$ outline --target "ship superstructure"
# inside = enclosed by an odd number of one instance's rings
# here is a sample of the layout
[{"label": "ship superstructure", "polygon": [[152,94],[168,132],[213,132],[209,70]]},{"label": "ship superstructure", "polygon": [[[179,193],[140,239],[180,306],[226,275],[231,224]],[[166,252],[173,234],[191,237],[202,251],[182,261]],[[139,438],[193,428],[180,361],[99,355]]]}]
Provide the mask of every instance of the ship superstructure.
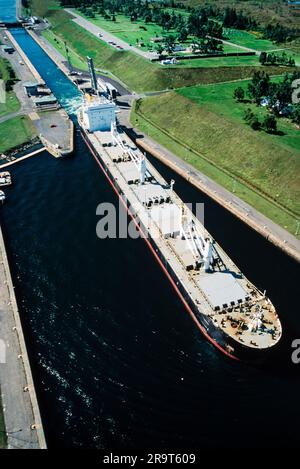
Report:
[{"label": "ship superstructure", "polygon": [[[79,120],[83,136],[100,167],[123,202],[132,218],[139,228],[148,244],[196,323],[209,340],[225,353],[233,358],[252,358],[271,348],[278,343],[282,334],[281,324],[272,302],[248,280],[208,232],[200,221],[177,195],[174,189],[174,180],[168,184],[117,123],[116,116],[116,105],[102,97],[86,100],[79,113]],[[93,113],[93,119],[88,118]]]}]

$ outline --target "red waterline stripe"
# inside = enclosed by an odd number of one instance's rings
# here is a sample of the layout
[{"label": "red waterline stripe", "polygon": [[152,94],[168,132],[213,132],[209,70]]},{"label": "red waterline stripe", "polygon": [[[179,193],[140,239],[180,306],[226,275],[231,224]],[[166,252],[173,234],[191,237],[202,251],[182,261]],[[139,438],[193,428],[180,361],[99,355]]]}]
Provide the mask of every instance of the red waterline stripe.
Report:
[{"label": "red waterline stripe", "polygon": [[178,287],[173,279],[170,274],[165,267],[162,261],[147,238],[143,230],[136,220],[121,196],[105,170],[103,166],[100,162],[93,149],[90,145],[83,133],[81,132],[85,142],[90,150],[94,158],[109,182],[115,192],[133,221],[136,226],[141,233],[143,238],[152,252],[155,258],[163,270],[185,307],[188,312],[198,327],[206,338],[216,347],[223,353],[229,357],[237,361],[241,361],[239,359],[225,350],[213,339],[209,335],[206,331],[204,327],[200,324],[192,310],[180,291]]}]

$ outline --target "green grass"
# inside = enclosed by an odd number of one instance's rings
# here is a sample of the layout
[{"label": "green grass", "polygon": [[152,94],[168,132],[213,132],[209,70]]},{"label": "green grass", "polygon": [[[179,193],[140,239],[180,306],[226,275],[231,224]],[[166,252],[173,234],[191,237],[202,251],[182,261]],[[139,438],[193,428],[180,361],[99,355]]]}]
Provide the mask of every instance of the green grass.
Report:
[{"label": "green grass", "polygon": [[0,449],[4,449],[5,448],[7,443],[6,439],[5,426],[3,413],[1,397],[0,395]]},{"label": "green grass", "polygon": [[[5,103],[0,103],[0,116],[19,110],[20,106],[19,102],[14,92],[10,91],[6,93],[6,99]],[[0,57],[0,78],[4,80],[6,83],[10,78],[10,65],[8,61],[7,60]]]},{"label": "green grass", "polygon": [[[280,124],[289,134],[283,137],[254,132],[241,121],[242,110],[232,101],[231,94],[234,84],[203,86],[196,89],[188,89],[142,100],[139,110],[132,115],[132,123],[187,161],[199,170],[229,190],[233,191],[233,181],[237,180],[235,194],[250,204],[277,223],[293,233],[295,232],[297,216],[293,212],[300,213],[300,133],[286,122]],[[183,96],[186,92],[190,97]]]},{"label": "green grass", "polygon": [[[156,91],[194,85],[200,83],[204,84],[208,83],[237,80],[251,77],[257,67],[246,66],[242,67],[219,67],[217,75],[212,67],[191,68],[183,66],[176,68],[162,66],[156,63],[152,63],[133,53],[125,51],[119,52],[94,36],[70,20],[70,15],[63,11],[56,11],[54,10],[49,12],[48,18],[52,25],[52,33],[61,39],[66,41],[71,50],[84,60],[88,54],[94,59],[95,65],[98,69],[111,72],[123,82],[132,90],[139,91]],[[283,73],[284,69],[273,68],[267,68],[273,74]]]},{"label": "green grass", "polygon": [[[78,14],[97,26],[107,31],[131,45],[133,46],[137,46],[137,42],[143,41],[144,45],[140,48],[143,50],[155,50],[155,44],[151,43],[151,38],[156,36],[163,37],[170,34],[176,35],[178,34],[176,30],[165,31],[162,27],[152,23],[145,23],[142,19],[132,23],[129,17],[122,15],[116,15],[116,21],[108,20],[97,14],[95,18],[90,18],[83,14],[78,10],[76,10]],[[222,58],[202,59],[196,59],[180,61],[176,66],[185,67],[207,67],[230,66],[259,65],[258,57],[246,57]],[[242,52],[240,48],[224,44],[224,53]],[[189,37],[186,46],[188,46],[192,41],[192,37]],[[146,31],[142,30],[141,27],[145,27]],[[179,55],[184,55],[184,53],[180,53]]]},{"label": "green grass", "polygon": [[0,103],[0,117],[9,113],[18,111],[20,108],[20,104],[14,92],[10,92],[6,93],[6,102],[4,103]]},{"label": "green grass", "polygon": [[238,30],[233,28],[224,30],[224,35],[228,41],[232,42],[236,44],[250,48],[259,51],[267,51],[271,50],[280,49],[280,47],[268,40],[261,38],[261,35],[252,33],[247,31]]},{"label": "green grass", "polygon": [[[54,47],[66,58],[67,58],[66,50],[65,49],[64,42],[57,37],[51,30],[46,30],[42,32],[43,37],[45,37],[50,44]],[[79,55],[68,46],[68,53],[73,67],[86,71],[88,70],[87,62],[82,59]]]},{"label": "green grass", "polygon": [[[166,31],[160,26],[153,23],[146,23],[140,19],[135,22],[131,22],[129,17],[124,15],[116,15],[116,21],[108,20],[97,14],[95,18],[90,18],[84,15],[78,10],[76,12],[97,26],[109,32],[133,46],[136,46],[138,42],[143,41],[144,45],[142,49],[146,50],[155,49],[155,45],[151,42],[151,38],[158,36],[163,36],[171,34],[177,35],[177,31],[174,30]],[[226,38],[233,43],[259,51],[265,51],[278,50],[285,48],[287,53],[300,65],[300,50],[293,51],[288,49],[286,44],[282,46],[273,43],[269,40],[263,39],[261,33],[244,31],[232,28],[224,30]],[[251,58],[237,58],[232,60],[228,59],[218,59],[207,60],[203,66],[213,67],[218,66],[224,66],[255,65],[259,64],[257,58],[253,57]],[[241,49],[228,45],[224,45],[224,52],[232,52],[241,51]],[[201,61],[197,64],[192,64],[192,60],[185,66],[201,66]],[[187,11],[180,10],[181,14],[189,15]],[[193,38],[190,36],[187,42],[191,42]],[[221,62],[218,65],[218,60]],[[146,31],[142,29],[144,27]]]},{"label": "green grass", "polygon": [[253,32],[242,31],[235,29],[225,29],[224,34],[228,40],[236,44],[251,48],[257,51],[277,51],[278,55],[285,51],[288,55],[290,57],[294,59],[297,65],[300,65],[300,47],[295,41],[291,44],[287,43],[282,45],[274,44],[270,40],[262,39],[261,34]]},{"label": "green grass", "polygon": [[0,152],[3,153],[12,148],[22,144],[30,140],[31,138],[36,132],[30,120],[27,116],[23,117],[19,116],[8,120],[0,124]]},{"label": "green grass", "polygon": [[60,8],[60,4],[59,0],[30,0],[30,2],[31,14],[37,16],[42,17],[46,16],[49,10],[58,9]]},{"label": "green grass", "polygon": [[[104,19],[105,18],[97,14],[95,18],[90,18],[84,15],[78,10],[76,10],[77,13],[99,27],[111,33],[129,44],[136,47],[137,41],[143,41],[145,45],[144,49],[154,48],[155,44],[151,43],[151,38],[158,36],[162,37],[171,34],[176,34],[176,31],[170,30],[166,31],[160,26],[153,23],[145,23],[142,19],[135,22],[131,22],[128,16],[116,14],[116,22]],[[146,31],[143,30],[139,27],[145,27]]]},{"label": "green grass", "polygon": [[[219,84],[208,86],[191,87],[177,91],[182,95],[195,102],[201,107],[205,106],[209,110],[230,120],[235,123],[244,125],[243,116],[246,108],[251,108],[254,113],[258,115],[261,121],[267,114],[266,108],[257,106],[249,102],[245,103],[238,103],[233,100],[233,93],[237,86],[241,86],[246,92],[249,81],[245,81],[238,84],[234,83]],[[278,120],[278,130],[284,135],[277,135],[263,134],[265,139],[283,148],[291,148],[300,151],[300,130],[287,119],[282,118]],[[279,81],[279,77],[272,81]]]},{"label": "green grass", "polygon": [[193,68],[206,67],[210,68],[210,67],[214,68],[219,67],[230,67],[253,66],[260,66],[259,61],[257,56],[239,56],[237,57],[225,57],[213,58],[193,59],[189,59],[178,61],[176,67],[188,67]]}]

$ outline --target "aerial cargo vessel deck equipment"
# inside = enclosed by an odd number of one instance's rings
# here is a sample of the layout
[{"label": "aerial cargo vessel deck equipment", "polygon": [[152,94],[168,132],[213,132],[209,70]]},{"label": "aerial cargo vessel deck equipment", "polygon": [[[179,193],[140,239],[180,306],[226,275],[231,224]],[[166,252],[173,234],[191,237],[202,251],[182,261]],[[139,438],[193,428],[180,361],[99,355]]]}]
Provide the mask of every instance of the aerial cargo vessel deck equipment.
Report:
[{"label": "aerial cargo vessel deck equipment", "polygon": [[282,333],[281,323],[272,302],[248,280],[174,191],[174,180],[169,185],[129,138],[116,121],[116,105],[102,96],[86,99],[80,110],[78,117],[83,137],[93,154],[97,162],[134,221],[198,327],[213,344],[231,358],[248,360],[261,358],[280,341]]}]

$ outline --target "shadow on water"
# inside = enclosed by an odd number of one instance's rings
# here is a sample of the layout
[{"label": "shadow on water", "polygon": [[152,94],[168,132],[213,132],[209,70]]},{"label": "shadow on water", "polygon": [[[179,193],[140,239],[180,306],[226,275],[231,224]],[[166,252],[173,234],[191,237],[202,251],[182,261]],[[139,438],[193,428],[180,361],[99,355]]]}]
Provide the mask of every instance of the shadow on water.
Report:
[{"label": "shadow on water", "polygon": [[[11,167],[14,184],[7,192],[7,204],[3,206],[1,218],[19,304],[49,447],[122,448],[144,448],[261,447],[299,447],[298,421],[299,415],[299,366],[291,364],[291,340],[300,337],[299,311],[297,294],[299,266],[233,216],[158,162],[153,162],[167,180],[176,179],[176,191],[187,202],[204,202],[206,227],[250,279],[267,292],[278,309],[285,332],[282,344],[264,367],[258,368],[231,361],[218,352],[200,333],[184,308],[142,239],[98,239],[96,235],[96,208],[100,202],[110,202],[117,205],[117,199],[80,137],[76,133],[76,152],[73,159],[57,160],[44,153]],[[67,90],[69,100],[73,97],[67,78],[58,76],[52,62],[48,63],[43,52],[22,37],[22,45],[27,53],[32,55],[40,72],[47,73],[47,82],[52,89],[59,79],[57,94]]]}]

